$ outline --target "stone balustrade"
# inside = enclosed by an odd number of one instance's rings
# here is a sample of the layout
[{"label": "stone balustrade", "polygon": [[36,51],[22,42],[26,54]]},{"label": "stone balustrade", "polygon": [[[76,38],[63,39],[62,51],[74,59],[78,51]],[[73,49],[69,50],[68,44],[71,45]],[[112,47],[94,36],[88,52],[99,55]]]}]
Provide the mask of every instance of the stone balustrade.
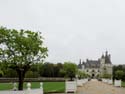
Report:
[{"label": "stone balustrade", "polygon": [[0,94],[43,94],[43,83],[41,81],[40,86],[40,88],[38,89],[32,89],[31,87],[31,83],[27,83],[27,89],[26,89],[22,91],[18,91],[17,88],[17,83],[14,83],[13,87],[14,86],[12,91],[7,90],[9,91],[0,91]]},{"label": "stone balustrade", "polygon": [[65,85],[66,89],[65,91],[66,93],[70,92],[74,92],[74,94],[77,90],[77,82],[75,81],[66,81],[65,83],[66,87]]}]

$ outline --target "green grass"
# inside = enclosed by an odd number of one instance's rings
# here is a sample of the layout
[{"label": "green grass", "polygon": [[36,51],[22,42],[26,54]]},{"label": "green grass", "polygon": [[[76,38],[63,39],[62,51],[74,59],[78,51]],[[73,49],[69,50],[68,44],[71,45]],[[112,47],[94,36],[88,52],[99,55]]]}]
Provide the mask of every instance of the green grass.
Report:
[{"label": "green grass", "polygon": [[123,82],[122,80],[122,87],[125,87],[125,81]]},{"label": "green grass", "polygon": [[65,83],[63,82],[44,82],[43,86],[44,88],[44,92],[64,92],[65,90]]},{"label": "green grass", "polygon": [[0,83],[0,90],[8,90],[13,88],[13,87],[12,83]]},{"label": "green grass", "polygon": [[[64,92],[65,90],[65,83],[63,82],[43,82],[43,88],[44,92]],[[13,88],[13,84],[11,83],[0,83],[0,90],[9,90]],[[32,83],[31,87],[32,86],[31,88],[35,89],[33,88],[39,88],[40,87],[40,83],[38,82],[32,82],[31,85]],[[26,89],[26,83],[24,83],[24,89]]]}]

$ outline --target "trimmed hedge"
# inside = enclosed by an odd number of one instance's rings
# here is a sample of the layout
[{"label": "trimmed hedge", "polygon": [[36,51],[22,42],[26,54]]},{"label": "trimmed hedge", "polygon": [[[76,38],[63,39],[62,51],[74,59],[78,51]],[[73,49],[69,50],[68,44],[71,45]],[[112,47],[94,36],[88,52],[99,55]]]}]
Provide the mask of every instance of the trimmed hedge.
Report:
[{"label": "trimmed hedge", "polygon": [[[65,78],[26,78],[25,77],[24,82],[64,82],[65,80]],[[18,78],[0,78],[0,83],[11,82],[18,82]]]}]

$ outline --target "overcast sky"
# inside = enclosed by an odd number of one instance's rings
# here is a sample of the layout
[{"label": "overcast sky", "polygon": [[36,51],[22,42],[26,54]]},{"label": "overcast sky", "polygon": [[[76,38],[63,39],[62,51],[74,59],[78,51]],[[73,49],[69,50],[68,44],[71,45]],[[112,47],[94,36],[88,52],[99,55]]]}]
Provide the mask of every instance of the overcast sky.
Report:
[{"label": "overcast sky", "polygon": [[93,59],[97,59],[101,57],[102,53],[103,53],[107,50],[111,55],[111,59],[113,64],[125,64],[125,0],[0,0],[0,25],[8,28],[23,29],[35,31],[41,31],[45,39],[45,45],[48,47],[49,51],[49,56],[46,60],[46,61],[55,62],[53,63],[59,62],[70,61],[74,62],[78,64],[79,60],[79,59],[86,60],[86,58]]}]

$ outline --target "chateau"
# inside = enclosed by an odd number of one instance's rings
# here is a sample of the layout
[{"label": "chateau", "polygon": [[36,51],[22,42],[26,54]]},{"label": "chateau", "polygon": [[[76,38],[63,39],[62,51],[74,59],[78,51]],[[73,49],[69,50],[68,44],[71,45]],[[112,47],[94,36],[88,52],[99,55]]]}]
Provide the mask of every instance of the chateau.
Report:
[{"label": "chateau", "polygon": [[97,60],[91,60],[87,59],[86,62],[80,60],[79,64],[78,65],[79,70],[82,71],[83,71],[87,74],[92,78],[96,78],[106,76],[108,75],[109,78],[112,77],[112,65],[113,67],[111,60],[111,55],[109,54],[108,53],[106,50],[105,54],[102,55],[101,58],[100,58]]}]

